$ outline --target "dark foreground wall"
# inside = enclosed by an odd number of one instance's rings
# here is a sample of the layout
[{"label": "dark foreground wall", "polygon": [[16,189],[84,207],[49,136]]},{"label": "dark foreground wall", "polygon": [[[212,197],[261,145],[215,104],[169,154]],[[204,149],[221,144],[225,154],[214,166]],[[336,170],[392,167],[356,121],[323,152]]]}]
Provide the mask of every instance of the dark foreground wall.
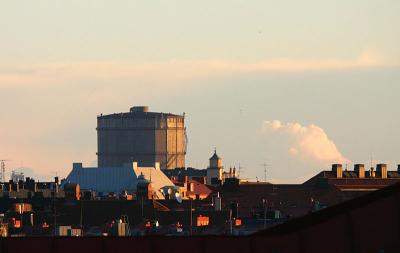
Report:
[{"label": "dark foreground wall", "polygon": [[0,240],[0,253],[53,252],[74,252],[125,252],[169,252],[179,253],[214,252],[229,253],[238,252],[242,253],[249,252],[301,253],[312,252],[358,252],[363,253],[374,252],[379,253],[400,252],[400,185],[394,185],[356,199],[292,221],[248,237],[153,237],[131,238],[8,238]]}]

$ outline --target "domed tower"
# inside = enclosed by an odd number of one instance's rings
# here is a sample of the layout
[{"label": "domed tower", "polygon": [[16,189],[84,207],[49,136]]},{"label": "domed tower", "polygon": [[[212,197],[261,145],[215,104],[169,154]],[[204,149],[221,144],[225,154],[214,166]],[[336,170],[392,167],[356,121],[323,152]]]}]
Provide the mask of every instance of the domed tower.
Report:
[{"label": "domed tower", "polygon": [[223,165],[222,158],[220,158],[217,154],[216,150],[214,150],[214,154],[213,155],[209,160],[209,166],[207,169],[207,184],[210,185],[216,186],[221,184],[222,182],[223,169]]}]

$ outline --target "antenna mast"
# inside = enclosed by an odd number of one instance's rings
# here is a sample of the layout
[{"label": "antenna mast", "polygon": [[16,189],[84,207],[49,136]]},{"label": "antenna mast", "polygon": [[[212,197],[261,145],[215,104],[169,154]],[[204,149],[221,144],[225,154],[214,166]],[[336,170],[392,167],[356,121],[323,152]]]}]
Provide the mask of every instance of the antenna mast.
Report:
[{"label": "antenna mast", "polygon": [[243,168],[239,162],[239,164],[237,178],[240,178],[240,175],[242,171],[244,168],[244,166]]},{"label": "antenna mast", "polygon": [[264,163],[260,165],[263,166],[264,170],[264,182],[267,182],[267,167],[270,165],[264,162]]}]

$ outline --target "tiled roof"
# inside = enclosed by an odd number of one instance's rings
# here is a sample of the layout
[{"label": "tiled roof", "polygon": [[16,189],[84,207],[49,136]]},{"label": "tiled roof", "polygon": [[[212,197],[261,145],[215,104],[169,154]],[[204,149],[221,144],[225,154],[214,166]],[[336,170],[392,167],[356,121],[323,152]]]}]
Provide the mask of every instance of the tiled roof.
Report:
[{"label": "tiled roof", "polygon": [[194,185],[194,191],[187,191],[188,194],[201,195],[207,195],[207,196],[212,193],[212,189],[206,185],[201,183],[196,180],[189,180],[188,184],[189,183],[195,184]]}]

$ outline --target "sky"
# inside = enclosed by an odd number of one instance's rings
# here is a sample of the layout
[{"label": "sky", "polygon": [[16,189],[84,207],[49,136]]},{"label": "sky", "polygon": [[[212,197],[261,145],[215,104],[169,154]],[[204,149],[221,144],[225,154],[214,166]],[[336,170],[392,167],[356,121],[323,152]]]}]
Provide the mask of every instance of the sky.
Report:
[{"label": "sky", "polygon": [[179,113],[185,112],[189,140],[186,160],[187,166],[205,168],[215,147],[227,169],[231,166],[241,167],[241,178],[265,180],[263,164],[267,164],[267,180],[276,183],[300,183],[322,170],[329,170],[331,163],[341,162],[351,169],[354,163],[387,163],[392,171],[400,162],[400,120],[399,116],[400,72],[400,1],[376,1],[312,1],[241,1],[235,0],[205,1],[79,1],[75,0],[63,1],[38,0],[34,1],[0,1],[0,159],[7,159],[7,175],[14,169],[46,181],[55,175],[66,177],[75,162],[83,162],[85,166],[96,165],[96,115],[127,111],[133,105],[148,105],[152,111]]}]

